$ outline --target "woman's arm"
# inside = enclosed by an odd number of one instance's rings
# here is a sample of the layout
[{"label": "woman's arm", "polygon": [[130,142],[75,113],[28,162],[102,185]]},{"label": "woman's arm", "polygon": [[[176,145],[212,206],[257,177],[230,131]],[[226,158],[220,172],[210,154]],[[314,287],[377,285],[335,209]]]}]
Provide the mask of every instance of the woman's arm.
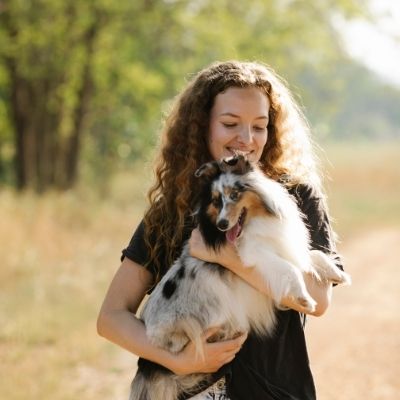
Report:
[{"label": "woman's arm", "polygon": [[206,331],[203,336],[204,352],[204,358],[197,357],[194,346],[191,342],[182,352],[176,355],[155,346],[148,339],[143,322],[136,317],[137,310],[152,282],[152,274],[143,267],[130,260],[125,258],[111,283],[100,311],[97,323],[97,330],[100,335],[124,348],[140,357],[162,365],[177,374],[186,374],[198,372],[215,372],[223,365],[233,359],[246,338],[246,334],[232,340],[216,343],[207,343],[207,338],[215,333],[218,327],[212,328]]},{"label": "woman's arm", "polygon": [[[200,232],[198,229],[193,230],[189,243],[191,255],[209,262],[215,262],[220,264],[229,269],[259,291],[271,297],[271,293],[267,284],[264,279],[256,268],[248,268],[244,266],[240,259],[234,246],[229,243],[226,245],[217,253],[206,247]],[[315,312],[309,313],[289,297],[282,298],[281,305],[303,313],[307,313],[316,316],[320,316],[326,311],[329,306],[331,298],[332,287],[332,283],[319,282],[315,279],[312,274],[304,274],[304,280],[308,291],[311,296],[317,303]]]}]

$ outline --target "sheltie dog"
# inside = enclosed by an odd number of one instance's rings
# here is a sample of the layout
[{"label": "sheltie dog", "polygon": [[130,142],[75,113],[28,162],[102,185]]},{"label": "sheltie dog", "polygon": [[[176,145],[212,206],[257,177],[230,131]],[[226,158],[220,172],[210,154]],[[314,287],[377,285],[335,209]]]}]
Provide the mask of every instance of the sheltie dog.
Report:
[{"label": "sheltie dog", "polygon": [[[200,357],[202,353],[201,337],[206,328],[219,326],[220,330],[214,341],[235,338],[239,332],[252,332],[257,335],[266,336],[272,333],[275,321],[275,311],[282,298],[289,296],[307,312],[314,312],[316,303],[307,291],[303,278],[303,273],[313,273],[319,280],[328,280],[335,283],[350,283],[350,277],[338,268],[330,257],[319,251],[310,249],[309,233],[294,200],[282,185],[268,178],[255,166],[240,155],[232,158],[203,164],[194,174],[200,179],[202,189],[197,214],[198,224],[206,245],[216,250],[228,242],[234,243],[240,258],[245,267],[256,268],[270,290],[270,298],[261,293],[228,269],[190,256],[187,242],[181,254],[156,287],[145,305],[141,314],[149,340],[155,345],[174,353],[179,353],[190,341],[194,342]],[[182,393],[195,393],[200,383],[210,382],[211,375],[199,373],[180,376],[157,364],[140,359],[137,373],[132,383],[130,400],[177,400]]]}]

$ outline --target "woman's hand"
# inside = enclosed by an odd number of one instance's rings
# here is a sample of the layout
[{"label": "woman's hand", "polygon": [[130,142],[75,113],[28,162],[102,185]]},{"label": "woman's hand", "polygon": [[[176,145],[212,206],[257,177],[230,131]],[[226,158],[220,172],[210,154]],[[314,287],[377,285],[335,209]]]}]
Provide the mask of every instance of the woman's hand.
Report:
[{"label": "woman's hand", "polygon": [[206,246],[202,236],[198,228],[195,228],[192,232],[189,241],[189,245],[190,255],[197,258],[207,262],[216,263],[220,264],[226,268],[231,269],[236,265],[239,258],[236,249],[233,244],[229,243],[221,247],[219,251],[214,251],[213,249]]},{"label": "woman's hand", "polygon": [[247,337],[247,333],[243,333],[234,339],[211,343],[210,344],[207,340],[219,331],[220,327],[214,327],[205,331],[202,337],[203,356],[197,353],[194,343],[190,342],[183,351],[175,355],[171,370],[178,375],[183,375],[195,373],[212,373],[217,371],[225,364],[233,360],[235,356],[240,350]]}]

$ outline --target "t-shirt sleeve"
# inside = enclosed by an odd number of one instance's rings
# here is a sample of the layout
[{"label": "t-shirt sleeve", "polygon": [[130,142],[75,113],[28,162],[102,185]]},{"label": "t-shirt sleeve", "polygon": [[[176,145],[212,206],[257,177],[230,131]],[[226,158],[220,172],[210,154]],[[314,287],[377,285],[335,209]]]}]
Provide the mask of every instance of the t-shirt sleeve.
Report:
[{"label": "t-shirt sleeve", "polygon": [[303,184],[297,186],[294,190],[294,195],[297,200],[299,208],[304,215],[306,223],[309,229],[311,241],[311,246],[313,249],[320,250],[334,257],[337,266],[343,270],[343,266],[341,258],[336,250],[335,238],[334,237],[326,207],[322,198],[316,190],[310,185]]},{"label": "t-shirt sleeve", "polygon": [[152,273],[155,278],[157,274],[156,269],[154,263],[149,263],[150,256],[149,251],[145,243],[144,236],[144,224],[143,219],[136,229],[130,241],[128,246],[122,250],[121,261],[126,257],[140,265],[144,266]]}]

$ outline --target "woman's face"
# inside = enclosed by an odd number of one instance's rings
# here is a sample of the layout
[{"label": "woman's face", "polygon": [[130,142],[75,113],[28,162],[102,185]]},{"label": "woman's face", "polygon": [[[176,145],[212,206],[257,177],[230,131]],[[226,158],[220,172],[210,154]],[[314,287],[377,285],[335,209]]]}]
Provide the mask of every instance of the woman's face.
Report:
[{"label": "woman's face", "polygon": [[215,98],[214,104],[210,114],[209,139],[208,144],[209,150],[214,160],[235,155],[238,151],[242,154],[246,155],[250,162],[258,162],[261,156],[268,137],[268,133],[267,129],[270,104],[269,99],[258,89],[254,87],[243,88],[231,87],[225,91],[218,94]]}]

